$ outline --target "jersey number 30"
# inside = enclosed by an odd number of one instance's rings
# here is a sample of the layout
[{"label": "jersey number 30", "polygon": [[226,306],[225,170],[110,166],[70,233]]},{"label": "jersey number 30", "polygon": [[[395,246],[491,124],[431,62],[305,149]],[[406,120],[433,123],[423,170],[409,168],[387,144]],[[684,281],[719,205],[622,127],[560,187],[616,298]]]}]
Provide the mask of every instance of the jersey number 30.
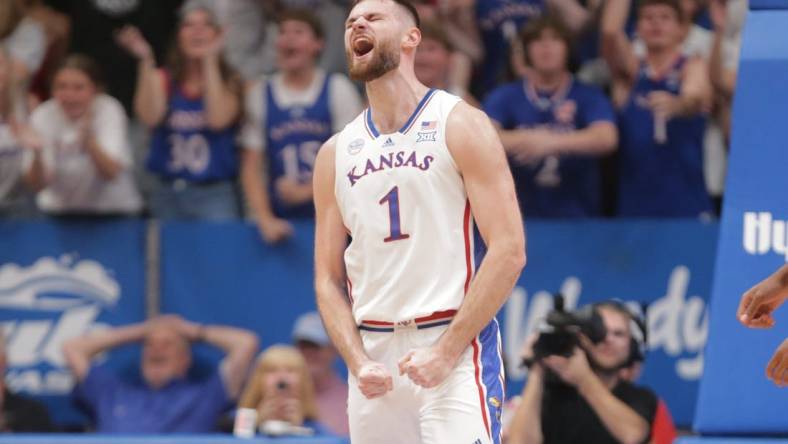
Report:
[{"label": "jersey number 30", "polygon": [[380,206],[388,202],[389,222],[390,233],[388,237],[384,238],[383,242],[389,242],[406,239],[410,237],[408,234],[404,234],[401,230],[399,204],[399,194],[398,187],[394,186],[379,202]]}]

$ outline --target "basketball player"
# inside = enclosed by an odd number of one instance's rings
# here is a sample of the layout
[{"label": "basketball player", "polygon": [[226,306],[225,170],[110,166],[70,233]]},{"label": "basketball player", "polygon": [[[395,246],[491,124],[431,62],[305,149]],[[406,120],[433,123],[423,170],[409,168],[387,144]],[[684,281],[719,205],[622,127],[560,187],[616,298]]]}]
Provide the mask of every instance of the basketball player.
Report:
[{"label": "basketball player", "polygon": [[[365,82],[370,107],[325,144],[317,156],[314,179],[316,211],[316,301],[330,336],[349,367],[349,432],[353,443],[500,443],[500,409],[503,403],[503,377],[498,326],[494,316],[508,296],[525,262],[524,235],[513,184],[496,130],[484,114],[443,91],[431,90],[416,80],[413,61],[420,38],[417,14],[406,0],[360,0],[355,3],[346,22],[345,43],[351,77]],[[473,254],[482,247],[482,239],[489,250],[479,264]],[[480,231],[481,239],[474,237],[475,227]]]},{"label": "basketball player", "polygon": [[682,26],[682,12],[678,0],[643,0],[639,5],[637,19],[637,32],[645,44],[646,54],[638,57],[624,30],[631,0],[611,0],[606,3],[602,21],[602,51],[613,76],[613,101],[619,112],[619,165],[618,214],[627,217],[696,217],[711,214],[712,202],[706,190],[703,173],[703,140],[706,118],[703,111],[709,102],[710,93],[706,63],[700,58],[689,58],[681,54]]}]

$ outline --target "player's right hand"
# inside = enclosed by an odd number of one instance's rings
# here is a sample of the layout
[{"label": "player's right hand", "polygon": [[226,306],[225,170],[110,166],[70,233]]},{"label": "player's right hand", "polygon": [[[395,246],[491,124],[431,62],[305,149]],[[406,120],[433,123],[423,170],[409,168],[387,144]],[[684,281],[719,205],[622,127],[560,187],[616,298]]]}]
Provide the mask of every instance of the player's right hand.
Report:
[{"label": "player's right hand", "polygon": [[744,293],[741,299],[737,312],[737,317],[741,323],[750,328],[769,328],[773,326],[775,321],[772,314],[788,297],[788,291],[781,282],[779,278],[779,273],[775,273],[754,286]]},{"label": "player's right hand", "polygon": [[358,387],[362,394],[368,399],[372,399],[380,397],[384,395],[393,388],[393,380],[390,372],[383,364],[372,361],[368,361],[359,368],[356,378],[358,383]]}]

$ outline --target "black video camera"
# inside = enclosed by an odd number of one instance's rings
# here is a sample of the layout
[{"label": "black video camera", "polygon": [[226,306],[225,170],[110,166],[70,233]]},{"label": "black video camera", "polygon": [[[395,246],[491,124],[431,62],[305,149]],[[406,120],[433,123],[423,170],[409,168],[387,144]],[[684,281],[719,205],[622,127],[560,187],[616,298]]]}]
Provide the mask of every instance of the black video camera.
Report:
[{"label": "black video camera", "polygon": [[533,347],[533,356],[523,361],[523,365],[530,366],[535,362],[552,355],[558,355],[567,357],[571,356],[575,348],[580,345],[579,333],[585,335],[594,345],[605,339],[607,332],[604,322],[597,310],[591,305],[572,311],[566,311],[564,307],[564,297],[557,293],[554,297],[554,310],[547,314],[545,321],[540,327],[538,336]]}]

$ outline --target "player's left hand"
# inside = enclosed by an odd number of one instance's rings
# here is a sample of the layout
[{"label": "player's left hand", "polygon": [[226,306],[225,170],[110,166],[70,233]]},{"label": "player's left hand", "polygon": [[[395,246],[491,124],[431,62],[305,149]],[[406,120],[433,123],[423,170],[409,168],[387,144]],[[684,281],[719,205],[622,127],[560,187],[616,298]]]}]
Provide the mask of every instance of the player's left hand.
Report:
[{"label": "player's left hand", "polygon": [[547,367],[557,374],[563,381],[570,385],[577,386],[586,378],[593,374],[585,353],[577,346],[571,356],[567,357],[556,355],[546,357],[543,361]]},{"label": "player's left hand", "polygon": [[432,388],[437,386],[445,380],[456,364],[456,360],[442,353],[434,347],[411,350],[399,361],[399,367],[400,375],[406,375],[416,384],[425,388]]},{"label": "player's left hand", "polygon": [[777,386],[782,387],[788,386],[788,339],[785,339],[777,349],[768,364],[766,369],[767,377],[773,381]]}]

